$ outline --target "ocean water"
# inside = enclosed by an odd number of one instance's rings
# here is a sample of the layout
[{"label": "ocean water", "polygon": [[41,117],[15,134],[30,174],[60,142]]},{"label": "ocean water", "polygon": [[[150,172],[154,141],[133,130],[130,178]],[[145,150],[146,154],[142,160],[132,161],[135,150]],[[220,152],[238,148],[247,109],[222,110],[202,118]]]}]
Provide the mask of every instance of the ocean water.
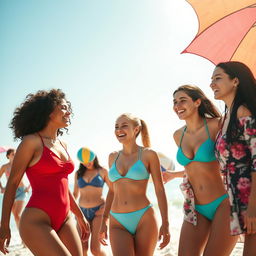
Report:
[{"label": "ocean water", "polygon": [[[181,225],[183,216],[182,210],[183,198],[181,191],[180,193],[179,184],[181,183],[181,179],[177,177],[177,179],[171,181],[164,185],[167,197],[169,209],[169,216],[171,228],[171,232],[173,230],[177,233]],[[160,214],[159,209],[157,203],[157,199],[155,195],[154,187],[152,182],[149,182],[147,191],[147,195],[154,207],[159,218],[160,218]],[[21,242],[20,237],[13,217],[11,214],[10,225],[12,237],[10,245],[14,245],[22,243]],[[2,206],[3,194],[0,194],[0,215],[1,217]],[[103,194],[106,195],[108,189],[106,185],[105,187],[104,185]],[[26,202],[29,200],[30,194],[29,192],[26,197]],[[73,185],[74,184],[70,183],[70,190],[73,191]]]}]

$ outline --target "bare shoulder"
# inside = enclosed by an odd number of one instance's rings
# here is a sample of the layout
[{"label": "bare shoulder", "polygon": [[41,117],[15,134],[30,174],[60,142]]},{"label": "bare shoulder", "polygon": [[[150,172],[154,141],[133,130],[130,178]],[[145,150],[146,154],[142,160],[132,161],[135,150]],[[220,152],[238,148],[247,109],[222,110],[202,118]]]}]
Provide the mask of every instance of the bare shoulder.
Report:
[{"label": "bare shoulder", "polygon": [[179,145],[180,140],[183,132],[185,128],[185,126],[184,126],[180,128],[173,133],[173,137],[177,145]]},{"label": "bare shoulder", "polygon": [[101,176],[104,176],[108,174],[108,173],[107,169],[103,167],[103,168],[100,169],[99,172]]},{"label": "bare shoulder", "polygon": [[157,155],[156,151],[153,150],[153,149],[145,147],[142,148],[143,156],[145,159],[151,159],[157,157]]},{"label": "bare shoulder", "polygon": [[20,145],[24,145],[29,147],[32,148],[36,148],[41,145],[42,145],[42,143],[40,137],[36,134],[30,134],[25,136],[24,136],[20,144]]},{"label": "bare shoulder", "polygon": [[237,111],[237,118],[246,117],[246,116],[250,116],[252,115],[249,109],[242,105],[240,106],[239,107]]},{"label": "bare shoulder", "polygon": [[1,167],[1,169],[6,169],[8,167],[9,163],[5,163],[7,164],[3,164]]},{"label": "bare shoulder", "polygon": [[220,129],[222,120],[221,117],[217,117],[219,118],[207,118],[206,121],[207,119],[207,124],[210,130],[212,130],[214,132],[218,131]]},{"label": "bare shoulder", "polygon": [[109,160],[108,158],[109,162],[109,166],[113,164],[114,161],[118,155],[119,152],[117,151],[115,151],[109,154]]}]

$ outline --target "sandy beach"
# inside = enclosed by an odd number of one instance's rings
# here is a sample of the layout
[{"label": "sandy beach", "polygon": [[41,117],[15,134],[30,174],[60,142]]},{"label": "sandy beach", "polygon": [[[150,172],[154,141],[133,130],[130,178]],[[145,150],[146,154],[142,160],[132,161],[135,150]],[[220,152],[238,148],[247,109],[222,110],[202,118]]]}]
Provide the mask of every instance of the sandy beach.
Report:
[{"label": "sandy beach", "polygon": [[[21,245],[14,245],[10,247],[10,253],[7,255],[14,256],[32,256],[33,254],[26,248],[25,248]],[[177,254],[177,248],[176,246],[174,247],[175,242],[171,242],[169,246],[166,248],[160,251],[161,250],[156,249],[154,256],[176,256]],[[241,243],[237,243],[231,255],[232,256],[242,256],[243,244]],[[111,256],[112,255],[110,250],[109,248],[109,254],[107,255]],[[91,255],[90,253],[89,255]]]},{"label": "sandy beach", "polygon": [[[165,248],[162,250],[160,250],[156,248],[154,255],[155,256],[177,256],[178,245],[179,235],[180,229],[179,228],[181,225],[183,218],[182,210],[177,210],[177,208],[172,208],[174,207],[170,206],[170,215],[176,216],[174,220],[170,222],[171,237],[171,241],[169,245]],[[14,256],[31,256],[33,255],[28,249],[23,247],[24,246],[19,243],[21,242],[18,234],[12,237],[12,239],[11,244],[9,248],[10,253],[7,255]],[[237,243],[231,255],[232,256],[242,256],[243,244],[244,243]],[[107,246],[108,256],[112,256],[111,250],[109,245],[108,248]]]}]

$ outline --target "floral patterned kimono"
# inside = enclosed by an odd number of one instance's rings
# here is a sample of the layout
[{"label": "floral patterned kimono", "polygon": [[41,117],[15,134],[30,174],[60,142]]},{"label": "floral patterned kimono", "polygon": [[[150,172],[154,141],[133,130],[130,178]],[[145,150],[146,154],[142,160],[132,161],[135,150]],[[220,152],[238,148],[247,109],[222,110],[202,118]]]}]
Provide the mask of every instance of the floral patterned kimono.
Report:
[{"label": "floral patterned kimono", "polygon": [[229,196],[231,207],[230,225],[231,229],[231,235],[237,235],[245,232],[244,225],[244,221],[243,217],[246,210],[247,210],[249,197],[251,188],[252,172],[256,172],[256,118],[249,116],[237,119],[238,128],[237,132],[238,136],[237,140],[231,144],[226,142],[226,134],[222,134],[222,131],[219,132],[216,142],[216,156],[220,164],[222,173],[224,174],[224,180]]}]

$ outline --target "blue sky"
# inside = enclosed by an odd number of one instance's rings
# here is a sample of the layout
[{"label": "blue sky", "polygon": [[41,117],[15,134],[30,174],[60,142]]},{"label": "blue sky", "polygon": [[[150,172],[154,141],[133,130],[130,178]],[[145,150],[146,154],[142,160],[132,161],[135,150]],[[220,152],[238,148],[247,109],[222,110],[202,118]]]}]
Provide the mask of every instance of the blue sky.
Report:
[{"label": "blue sky", "polygon": [[[16,147],[19,143],[13,141],[12,132],[8,127],[14,110],[25,98],[27,94],[35,92],[40,89],[60,88],[65,92],[73,107],[74,115],[68,134],[62,139],[67,140],[71,156],[75,159],[76,151],[82,146],[90,147],[97,153],[101,162],[106,166],[108,154],[112,151],[121,148],[114,136],[114,125],[116,117],[123,112],[130,112],[145,120],[148,125],[152,143],[152,148],[165,154],[175,160],[176,148],[171,134],[182,124],[172,111],[172,92],[179,86],[183,84],[195,84],[202,88],[211,99],[214,99],[209,87],[211,74],[214,68],[213,64],[203,58],[190,54],[180,54],[186,47],[197,33],[198,25],[196,15],[191,6],[184,0],[165,0],[95,1],[79,0],[75,1],[57,0],[1,0],[0,5],[0,73],[1,103],[0,126],[0,145]],[[0,165],[6,161],[5,155],[0,154]],[[220,102],[215,102],[219,108]]]}]

